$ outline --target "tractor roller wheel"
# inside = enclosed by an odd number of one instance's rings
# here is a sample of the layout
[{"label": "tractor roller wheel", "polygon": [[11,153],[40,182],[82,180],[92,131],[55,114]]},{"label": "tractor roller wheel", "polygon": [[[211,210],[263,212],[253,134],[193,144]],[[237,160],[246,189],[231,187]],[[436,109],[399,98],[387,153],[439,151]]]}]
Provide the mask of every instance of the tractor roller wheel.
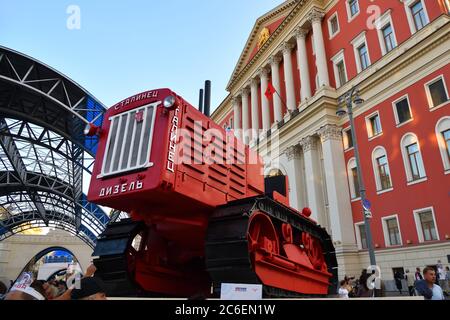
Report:
[{"label": "tractor roller wheel", "polygon": [[139,248],[145,242],[146,227],[143,222],[135,222],[130,219],[124,219],[119,222],[115,222],[108,225],[97,241],[97,244],[92,255],[97,257],[93,262],[97,269],[95,275],[102,279],[105,284],[107,296],[135,296],[139,294],[141,290],[134,280],[135,278],[136,264]]}]

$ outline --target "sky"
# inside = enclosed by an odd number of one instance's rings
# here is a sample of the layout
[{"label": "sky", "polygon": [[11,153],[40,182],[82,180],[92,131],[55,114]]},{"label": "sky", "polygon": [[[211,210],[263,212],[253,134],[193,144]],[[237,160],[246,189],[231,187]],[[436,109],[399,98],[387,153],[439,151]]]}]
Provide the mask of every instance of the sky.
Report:
[{"label": "sky", "polygon": [[86,0],[13,0],[0,0],[0,44],[33,57],[61,72],[78,83],[108,107],[125,98],[146,90],[169,87],[195,106],[198,104],[198,92],[207,79],[212,81],[212,109],[216,108],[227,95],[226,86],[249,35],[257,18],[283,2],[282,0],[130,0],[126,1]]}]

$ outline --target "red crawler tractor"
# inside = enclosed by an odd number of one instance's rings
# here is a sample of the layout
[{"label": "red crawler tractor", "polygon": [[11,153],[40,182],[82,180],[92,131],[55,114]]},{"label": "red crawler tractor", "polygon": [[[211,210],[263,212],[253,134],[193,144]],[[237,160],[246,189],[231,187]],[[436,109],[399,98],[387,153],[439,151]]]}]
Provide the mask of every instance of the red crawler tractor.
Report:
[{"label": "red crawler tractor", "polygon": [[263,284],[265,297],[280,297],[326,295],[336,288],[337,263],[332,242],[326,231],[309,218],[309,208],[299,212],[289,207],[287,180],[282,176],[263,179],[261,159],[248,147],[169,89],[159,89],[137,94],[108,109],[102,128],[87,126],[86,135],[99,134],[99,145],[88,196],[92,202],[129,213],[131,218],[111,223],[98,240],[94,253],[97,273],[106,283],[110,295],[150,295],[177,297],[188,297],[195,294],[213,295],[218,292],[221,283],[244,283]]}]

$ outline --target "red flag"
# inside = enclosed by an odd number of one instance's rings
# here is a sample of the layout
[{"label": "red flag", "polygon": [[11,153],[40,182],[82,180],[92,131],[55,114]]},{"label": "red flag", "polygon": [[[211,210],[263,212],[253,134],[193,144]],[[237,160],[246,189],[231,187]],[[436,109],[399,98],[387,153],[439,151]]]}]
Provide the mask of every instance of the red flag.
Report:
[{"label": "red flag", "polygon": [[270,83],[269,81],[268,86],[265,92],[265,97],[266,95],[267,99],[271,99],[273,98],[273,94],[277,92],[276,91],[271,82]]}]

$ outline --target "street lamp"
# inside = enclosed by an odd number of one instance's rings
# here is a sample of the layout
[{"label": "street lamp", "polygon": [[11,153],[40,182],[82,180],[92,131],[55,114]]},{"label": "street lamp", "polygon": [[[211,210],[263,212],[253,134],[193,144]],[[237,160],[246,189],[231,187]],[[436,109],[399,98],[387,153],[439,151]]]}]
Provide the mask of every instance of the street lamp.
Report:
[{"label": "street lamp", "polygon": [[359,91],[355,86],[351,90],[339,98],[339,105],[335,115],[342,117],[348,114],[350,125],[355,157],[361,202],[363,212],[367,246],[369,251],[370,263],[374,267],[376,264],[375,255],[370,224],[369,209],[370,211],[370,204],[366,198],[366,192],[363,179],[357,141],[353,116],[353,102],[358,107],[365,101],[359,96]]}]

